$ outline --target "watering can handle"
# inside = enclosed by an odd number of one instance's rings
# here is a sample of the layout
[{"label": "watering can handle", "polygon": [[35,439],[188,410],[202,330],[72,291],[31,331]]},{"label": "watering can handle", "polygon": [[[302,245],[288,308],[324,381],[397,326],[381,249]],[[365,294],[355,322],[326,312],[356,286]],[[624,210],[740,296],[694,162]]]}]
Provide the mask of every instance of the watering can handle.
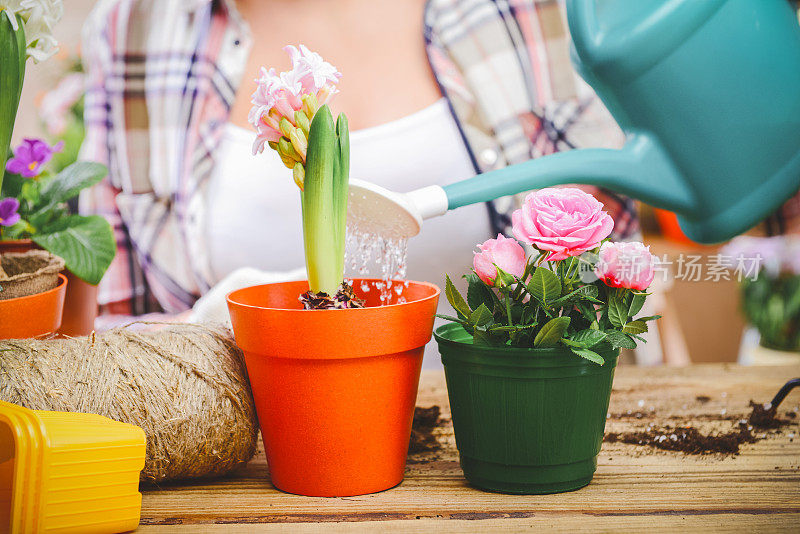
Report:
[{"label": "watering can handle", "polygon": [[681,176],[659,144],[646,133],[629,135],[627,144],[621,149],[583,149],[561,152],[481,174],[469,179],[442,187],[448,198],[448,209],[489,201],[504,196],[517,194],[533,189],[568,184],[582,184],[600,186],[641,200],[649,204],[690,216],[696,207],[692,190],[682,181]]},{"label": "watering can handle", "polygon": [[[567,0],[567,15],[571,38],[576,48],[594,64],[607,66],[614,62],[614,58],[626,57],[627,70],[641,72],[650,67],[675,48],[676,44],[687,39],[718,10],[729,0],[665,0],[637,23],[621,29],[601,28],[597,14],[597,0]],[[665,29],[670,39],[653,40],[652,35],[657,27]],[[634,49],[637,54],[630,54]],[[675,24],[676,19],[682,23]]]}]

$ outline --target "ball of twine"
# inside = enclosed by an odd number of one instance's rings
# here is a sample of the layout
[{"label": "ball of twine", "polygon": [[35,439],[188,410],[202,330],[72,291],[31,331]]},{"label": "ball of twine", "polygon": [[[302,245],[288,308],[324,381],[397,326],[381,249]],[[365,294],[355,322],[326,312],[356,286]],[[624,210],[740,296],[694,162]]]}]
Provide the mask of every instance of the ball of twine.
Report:
[{"label": "ball of twine", "polygon": [[140,477],[142,481],[151,482],[222,475],[251,458],[255,452],[258,425],[242,356],[226,329],[209,329],[199,325],[165,325],[157,331],[145,332],[122,328],[86,337],[61,340],[0,340],[0,399],[33,409],[94,413],[142,427],[147,437],[146,462]]}]

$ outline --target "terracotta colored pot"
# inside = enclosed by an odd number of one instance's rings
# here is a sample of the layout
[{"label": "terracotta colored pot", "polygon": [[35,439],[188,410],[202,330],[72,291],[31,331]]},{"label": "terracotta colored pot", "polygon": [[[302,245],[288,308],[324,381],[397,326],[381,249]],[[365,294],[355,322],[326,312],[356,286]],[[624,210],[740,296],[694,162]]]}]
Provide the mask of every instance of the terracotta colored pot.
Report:
[{"label": "terracotta colored pot", "polygon": [[[307,282],[290,282],[262,285],[235,291],[227,297],[236,341],[243,351],[254,397],[273,484],[285,492],[313,496],[348,496],[377,492],[398,485],[403,478],[424,345],[430,340],[439,292],[435,285],[411,281],[401,294],[408,302],[400,304],[394,291],[388,305],[379,307],[379,292],[374,286],[376,281],[355,279],[354,286],[359,297],[367,300],[367,309],[305,311],[301,309],[298,296],[309,289]],[[363,281],[373,288],[366,293],[361,290]]]},{"label": "terracotta colored pot", "polygon": [[679,225],[677,215],[672,212],[654,207],[654,212],[661,231],[665,238],[676,243],[683,244],[696,245],[696,243],[687,237]]},{"label": "terracotta colored pot", "polygon": [[[65,298],[62,324],[58,331],[60,335],[75,337],[90,334],[94,329],[94,323],[98,313],[98,306],[97,301],[98,287],[91,285],[77,277],[69,271],[65,271],[68,281],[68,287]],[[20,240],[0,241],[0,252],[24,252],[38,247],[31,239]]]},{"label": "terracotta colored pot", "polygon": [[55,332],[61,324],[63,307],[67,285],[67,277],[59,273],[59,284],[51,290],[29,296],[5,300],[0,300],[0,339],[17,339],[37,337]]},{"label": "terracotta colored pot", "polygon": [[73,337],[89,335],[94,329],[94,324],[98,314],[98,286],[92,285],[79,278],[66,269],[65,273],[68,280],[68,287],[65,298],[63,318],[61,326],[58,331],[60,335]]}]

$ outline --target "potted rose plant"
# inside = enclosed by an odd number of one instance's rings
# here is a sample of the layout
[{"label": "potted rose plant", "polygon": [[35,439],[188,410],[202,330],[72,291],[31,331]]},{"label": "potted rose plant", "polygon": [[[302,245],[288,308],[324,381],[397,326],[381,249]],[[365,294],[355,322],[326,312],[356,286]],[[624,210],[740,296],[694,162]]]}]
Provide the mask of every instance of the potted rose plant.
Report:
[{"label": "potted rose plant", "polygon": [[446,295],[458,315],[435,332],[445,370],[453,424],[463,472],[472,485],[491,491],[526,494],[553,493],[577,489],[591,482],[602,440],[614,371],[621,348],[634,348],[652,317],[638,317],[654,274],[654,259],[642,243],[614,243],[606,240],[614,224],[597,200],[578,189],[562,188],[532,192],[512,217],[514,236],[537,251],[529,259],[518,241],[498,235],[479,246],[465,299],[447,277]]},{"label": "potted rose plant", "polygon": [[293,68],[286,72],[262,69],[249,118],[257,131],[254,154],[270,146],[291,171],[301,195],[307,281],[270,284],[235,291],[227,297],[236,342],[243,350],[254,396],[273,485],[286,492],[316,496],[346,496],[380,491],[398,485],[403,477],[424,344],[430,339],[439,290],[429,283],[409,282],[398,295],[394,290],[385,302],[375,281],[355,279],[352,287],[343,280],[349,165],[349,136],[347,118],[341,113],[335,122],[327,104],[336,91],[340,73],[317,54],[303,47],[286,46]]}]

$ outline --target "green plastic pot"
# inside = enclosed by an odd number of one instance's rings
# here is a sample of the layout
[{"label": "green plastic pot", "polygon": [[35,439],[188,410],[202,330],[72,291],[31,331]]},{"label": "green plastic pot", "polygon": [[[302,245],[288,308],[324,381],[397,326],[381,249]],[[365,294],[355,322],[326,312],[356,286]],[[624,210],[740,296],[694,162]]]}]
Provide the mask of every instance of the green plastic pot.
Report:
[{"label": "green plastic pot", "polygon": [[530,349],[473,345],[471,336],[459,324],[448,324],[437,329],[435,334],[445,371],[456,442],[464,475],[471,484],[484,490],[518,494],[548,494],[574,490],[588,485],[594,474],[603,437],[614,373],[620,349],[600,346],[593,349],[603,356],[606,363],[600,366],[577,356],[565,348]]}]

